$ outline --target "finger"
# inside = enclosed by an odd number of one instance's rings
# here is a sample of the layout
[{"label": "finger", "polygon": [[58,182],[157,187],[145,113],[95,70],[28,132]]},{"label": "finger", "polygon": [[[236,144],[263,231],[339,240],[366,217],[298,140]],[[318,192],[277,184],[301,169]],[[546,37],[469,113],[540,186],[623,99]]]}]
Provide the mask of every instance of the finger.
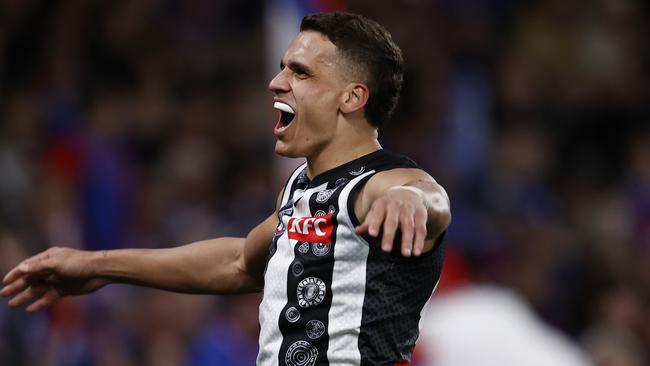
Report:
[{"label": "finger", "polygon": [[415,225],[415,237],[413,241],[413,255],[421,255],[424,248],[424,241],[427,236],[427,215],[426,210],[416,210],[413,218]]},{"label": "finger", "polygon": [[376,201],[373,205],[365,220],[364,219],[364,224],[368,224],[368,232],[370,236],[375,237],[379,236],[380,229],[386,213],[386,207],[384,201]]},{"label": "finger", "polygon": [[386,217],[383,228],[383,235],[382,242],[381,246],[383,251],[388,252],[392,250],[395,233],[398,226],[399,214],[399,209],[394,207],[390,208],[392,209],[387,210]]},{"label": "finger", "polygon": [[8,302],[8,306],[15,307],[20,306],[43,295],[48,288],[44,286],[31,286],[17,295]]},{"label": "finger", "polygon": [[368,233],[369,225],[368,223],[364,222],[363,224],[359,225],[355,228],[355,232],[360,235]]},{"label": "finger", "polygon": [[47,307],[51,305],[55,302],[62,296],[58,293],[55,289],[51,288],[43,294],[43,296],[33,303],[29,305],[26,309],[27,312],[34,312],[42,309]]},{"label": "finger", "polygon": [[25,260],[11,270],[3,279],[3,284],[8,284],[14,281],[18,278],[26,273],[30,273],[37,272],[43,267],[43,261],[49,259],[51,255],[49,250],[40,253],[36,255]]},{"label": "finger", "polygon": [[29,286],[29,285],[26,278],[24,277],[20,277],[12,283],[6,286],[0,290],[0,296],[12,296],[22,291]]},{"label": "finger", "polygon": [[6,274],[2,281],[5,285],[9,284],[24,275],[24,273],[21,268],[21,267],[25,268],[24,267],[22,263],[21,264],[12,269],[9,273]]},{"label": "finger", "polygon": [[417,256],[421,255],[424,247],[424,243],[426,236],[427,232],[426,225],[426,211],[421,211],[417,210],[414,217],[415,229],[415,233],[413,253],[416,257]]},{"label": "finger", "polygon": [[411,209],[405,208],[400,216],[399,220],[402,238],[401,247],[402,255],[408,258],[411,254],[413,249],[414,225],[413,210]]}]

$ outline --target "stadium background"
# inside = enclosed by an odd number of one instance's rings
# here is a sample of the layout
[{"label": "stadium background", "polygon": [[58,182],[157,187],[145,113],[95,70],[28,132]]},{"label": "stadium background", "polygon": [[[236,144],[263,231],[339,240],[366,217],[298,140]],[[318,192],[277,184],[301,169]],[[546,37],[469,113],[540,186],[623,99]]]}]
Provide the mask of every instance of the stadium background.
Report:
[{"label": "stadium background", "polygon": [[[509,288],[545,326],[558,331],[598,365],[645,365],[650,347],[650,127],[648,40],[648,4],[640,0],[558,0],[536,1],[497,0],[429,1],[304,1],[299,11],[340,8],[370,16],[386,26],[404,51],[407,67],[402,100],[391,125],[380,132],[383,146],[413,157],[447,189],[452,200],[453,223],[448,236],[449,256],[439,297],[473,286]],[[278,32],[296,33],[296,23],[274,20],[269,9],[289,2],[220,0],[66,1],[4,0],[0,2],[0,275],[24,258],[55,244],[88,249],[169,246],[215,236],[242,235],[271,212],[289,164],[274,157],[272,127],[275,119],[266,85],[279,60],[271,57]],[[227,297],[179,295],[127,286],[110,286],[91,296],[62,301],[50,310],[31,315],[0,304],[0,365],[252,365],[256,353],[258,295]],[[418,364],[437,364],[423,355]]]}]

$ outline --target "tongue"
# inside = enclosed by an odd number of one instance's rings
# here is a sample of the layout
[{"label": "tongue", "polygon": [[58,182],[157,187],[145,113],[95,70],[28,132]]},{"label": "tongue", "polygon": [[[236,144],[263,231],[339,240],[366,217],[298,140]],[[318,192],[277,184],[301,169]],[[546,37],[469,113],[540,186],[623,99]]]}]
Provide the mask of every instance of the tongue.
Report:
[{"label": "tongue", "polygon": [[287,104],[280,102],[274,102],[274,108],[284,112],[292,114],[292,115],[295,114],[294,109],[293,111],[292,107]]}]

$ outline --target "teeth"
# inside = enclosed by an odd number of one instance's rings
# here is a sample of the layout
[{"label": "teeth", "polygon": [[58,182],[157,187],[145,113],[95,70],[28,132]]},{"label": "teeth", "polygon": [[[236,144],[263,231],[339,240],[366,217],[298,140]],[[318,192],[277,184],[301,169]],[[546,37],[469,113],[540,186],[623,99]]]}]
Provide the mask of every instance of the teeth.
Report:
[{"label": "teeth", "polygon": [[293,111],[292,107],[287,104],[280,102],[274,102],[274,108],[290,114],[295,114],[294,109]]}]

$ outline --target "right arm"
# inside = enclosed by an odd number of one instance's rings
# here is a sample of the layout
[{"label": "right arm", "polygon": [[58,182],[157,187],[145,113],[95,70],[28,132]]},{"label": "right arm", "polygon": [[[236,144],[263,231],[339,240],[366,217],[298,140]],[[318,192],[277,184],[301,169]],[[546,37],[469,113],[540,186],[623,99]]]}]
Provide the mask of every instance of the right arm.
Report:
[{"label": "right arm", "polygon": [[269,245],[277,224],[277,216],[273,214],[252,230],[246,238],[225,237],[191,243],[183,246],[164,249],[129,249],[98,252],[94,254],[97,265],[97,276],[106,278],[116,282],[140,285],[178,292],[221,294],[256,292],[261,291],[263,284],[263,269]]},{"label": "right arm", "polygon": [[26,260],[9,272],[3,280],[5,287],[0,291],[0,295],[13,297],[9,302],[9,306],[17,306],[34,301],[26,310],[35,311],[48,306],[63,296],[87,294],[111,283],[128,283],[184,293],[210,293],[217,294],[255,292],[262,290],[264,265],[273,233],[279,221],[275,212],[250,232],[246,238],[221,238],[197,242],[178,247],[162,249],[128,249],[91,252],[65,248],[52,248]]}]

